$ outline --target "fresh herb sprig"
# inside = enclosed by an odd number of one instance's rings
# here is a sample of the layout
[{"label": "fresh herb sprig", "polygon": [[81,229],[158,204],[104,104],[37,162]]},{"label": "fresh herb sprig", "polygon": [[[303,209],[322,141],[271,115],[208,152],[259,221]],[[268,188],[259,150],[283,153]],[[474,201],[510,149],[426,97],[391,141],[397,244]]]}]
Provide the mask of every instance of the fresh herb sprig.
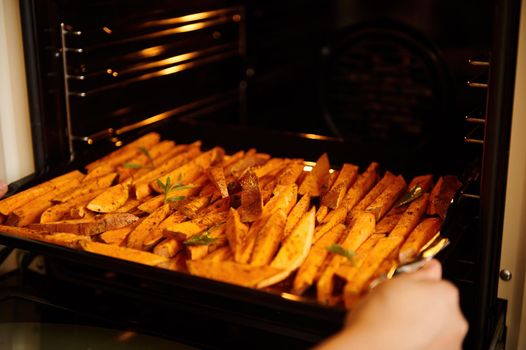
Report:
[{"label": "fresh herb sprig", "polygon": [[218,239],[215,237],[211,237],[210,234],[210,230],[208,230],[204,232],[204,233],[196,235],[188,239],[183,242],[186,246],[196,246],[209,245],[215,242]]},{"label": "fresh herb sprig", "polygon": [[[151,155],[146,147],[142,146],[137,149],[146,156],[148,160],[148,167],[152,169],[155,168],[154,163],[154,161]],[[124,162],[123,167],[127,169],[139,169],[144,167],[143,165],[135,163],[125,163]]]},{"label": "fresh herb sprig", "polygon": [[397,208],[407,204],[413,201],[422,196],[423,192],[423,188],[417,184],[417,185],[414,186],[406,193],[399,199],[395,205],[395,208]]},{"label": "fresh herb sprig", "polygon": [[191,188],[194,186],[186,186],[181,183],[182,178],[180,175],[177,183],[171,183],[171,178],[172,177],[168,176],[165,183],[164,183],[159,179],[156,180],[157,184],[161,189],[164,194],[164,201],[165,203],[178,201],[183,200],[187,197],[183,196],[174,196],[170,197],[169,195],[172,191],[177,190],[182,190]]},{"label": "fresh herb sprig", "polygon": [[342,246],[338,244],[333,244],[325,248],[329,251],[329,252],[346,257],[349,261],[353,262],[353,259],[356,254],[354,251],[346,249]]},{"label": "fresh herb sprig", "polygon": [[124,163],[123,166],[124,168],[129,169],[139,169],[143,167],[142,165],[134,163]]}]

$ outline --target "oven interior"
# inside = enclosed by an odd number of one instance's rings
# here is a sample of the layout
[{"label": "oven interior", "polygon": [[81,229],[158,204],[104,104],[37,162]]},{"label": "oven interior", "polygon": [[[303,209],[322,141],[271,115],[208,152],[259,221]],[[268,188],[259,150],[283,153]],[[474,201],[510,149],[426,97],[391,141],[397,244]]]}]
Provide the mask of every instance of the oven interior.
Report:
[{"label": "oven interior", "polygon": [[[67,168],[71,162],[85,162],[149,130],[157,130],[180,143],[202,139],[205,146],[222,145],[228,151],[252,147],[276,155],[316,159],[323,149],[335,165],[350,161],[362,167],[373,160],[408,177],[424,173],[451,174],[476,180],[463,192],[462,236],[444,259],[445,274],[460,288],[463,309],[471,323],[466,348],[485,348],[503,336],[503,303],[496,298],[505,182],[506,162],[505,152],[509,135],[519,1],[386,1],[298,0],[257,2],[229,1],[98,0],[94,1],[51,0],[45,1],[21,0],[21,8],[36,165],[40,175]],[[271,316],[251,321],[250,328],[278,334],[284,325],[272,328]],[[53,264],[57,257],[49,259],[50,273],[64,282],[67,263]],[[127,293],[124,285],[116,284],[105,291],[118,296]],[[154,332],[151,323],[136,321],[135,326]],[[138,297],[147,306],[155,299],[147,293]],[[254,305],[245,312],[260,315]],[[339,325],[329,325],[324,332],[336,329]],[[297,341],[303,336],[286,333]],[[238,338],[242,331],[232,326]],[[75,265],[69,272],[83,270]],[[88,271],[86,277],[98,275]],[[73,278],[77,284],[84,278]]]}]

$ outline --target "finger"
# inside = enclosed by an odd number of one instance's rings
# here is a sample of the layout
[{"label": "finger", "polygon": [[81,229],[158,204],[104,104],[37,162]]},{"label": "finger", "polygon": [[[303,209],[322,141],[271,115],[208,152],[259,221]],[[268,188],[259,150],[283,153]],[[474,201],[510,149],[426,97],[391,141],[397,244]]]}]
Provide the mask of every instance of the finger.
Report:
[{"label": "finger", "polygon": [[7,193],[8,187],[7,183],[3,182],[5,181],[0,180],[0,198],[4,196]]},{"label": "finger", "polygon": [[442,277],[442,268],[440,262],[434,259],[426,263],[422,268],[415,272],[411,274],[406,274],[412,278],[422,280],[440,280]]}]

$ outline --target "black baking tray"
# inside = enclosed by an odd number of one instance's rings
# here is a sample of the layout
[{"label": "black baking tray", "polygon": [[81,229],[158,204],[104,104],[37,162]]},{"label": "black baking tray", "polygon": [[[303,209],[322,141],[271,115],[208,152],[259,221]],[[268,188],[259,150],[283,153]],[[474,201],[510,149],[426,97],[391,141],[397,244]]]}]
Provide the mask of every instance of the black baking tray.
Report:
[{"label": "black baking tray", "polygon": [[[269,334],[295,340],[303,346],[313,345],[341,328],[346,311],[341,307],[325,307],[308,298],[301,298],[285,293],[271,292],[247,288],[153,267],[38,241],[31,240],[0,233],[0,244],[19,248],[45,256],[48,260],[48,275],[52,278],[86,288],[93,288],[115,296],[125,304],[136,303],[159,314],[175,308],[179,314],[200,315],[231,325],[259,330]],[[424,161],[414,161],[420,159],[419,150],[415,150],[402,161],[384,147],[372,145],[357,145],[334,138],[304,134],[297,134],[232,126],[197,123],[191,122],[171,123],[142,129],[122,140],[135,138],[149,131],[158,131],[164,139],[172,139],[179,143],[186,143],[201,139],[205,149],[218,145],[224,147],[228,153],[253,147],[276,156],[302,158],[313,162],[324,152],[328,153],[332,164],[337,165],[347,162],[357,164],[363,170],[370,161],[378,161],[383,168],[403,174],[406,178],[427,173],[438,175],[452,174],[447,165],[435,162],[433,166]],[[477,178],[476,166],[472,167],[466,166],[460,177],[464,184],[455,197],[441,231],[453,243],[437,257],[444,261],[454,252],[456,243],[472,220],[474,213],[469,201],[464,200],[463,193]],[[45,172],[27,177],[10,185],[10,195],[73,169],[83,170],[84,165],[114,149],[109,142],[79,152],[75,161]],[[163,329],[162,336],[169,336],[173,330],[163,322],[162,327],[137,318],[133,324],[144,326],[152,331]],[[80,300],[72,307],[90,312],[89,302]],[[258,343],[252,345],[253,349],[267,347],[266,336],[262,336]],[[112,317],[132,318],[120,312],[112,312]],[[109,302],[116,308],[116,302]]]}]

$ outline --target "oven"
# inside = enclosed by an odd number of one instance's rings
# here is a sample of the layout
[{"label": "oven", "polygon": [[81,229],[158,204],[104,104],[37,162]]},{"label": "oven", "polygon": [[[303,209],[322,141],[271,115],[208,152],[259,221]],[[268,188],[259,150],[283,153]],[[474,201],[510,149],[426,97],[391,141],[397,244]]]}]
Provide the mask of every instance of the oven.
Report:
[{"label": "oven", "polygon": [[[521,254],[515,249],[525,238],[503,236],[503,227],[518,231],[525,223],[506,215],[520,200],[520,182],[514,195],[511,187],[520,176],[508,171],[509,161],[524,165],[517,128],[525,114],[517,94],[525,90],[518,77],[525,72],[517,53],[524,59],[524,34],[519,42],[519,17],[526,18],[519,0],[506,0],[460,3],[453,1],[404,1],[394,4],[384,1],[270,1],[263,3],[236,1],[119,1],[20,0],[19,5],[29,112],[28,126],[33,150],[24,150],[34,161],[34,174],[10,184],[11,192],[84,164],[152,129],[181,143],[201,139],[206,146],[221,145],[228,151],[253,147],[273,155],[315,160],[322,149],[328,152],[334,165],[350,162],[363,166],[375,159],[388,169],[413,176],[422,172],[452,173],[470,180],[459,196],[460,206],[452,226],[455,239],[442,258],[446,276],[460,288],[462,308],[471,324],[465,347],[470,349],[503,348],[507,334],[509,347],[517,346],[524,268],[509,256]],[[159,271],[4,236],[2,259],[15,255],[12,248],[21,248],[18,271],[7,273],[5,280],[17,284],[4,295],[4,300],[38,300],[49,309],[71,310],[87,323],[140,331],[202,347],[218,348],[242,346],[255,341],[261,348],[274,344],[290,347],[308,347],[340,328],[343,311],[306,304],[295,304],[285,298]],[[41,313],[54,322],[61,322],[61,312],[49,311]]]}]

